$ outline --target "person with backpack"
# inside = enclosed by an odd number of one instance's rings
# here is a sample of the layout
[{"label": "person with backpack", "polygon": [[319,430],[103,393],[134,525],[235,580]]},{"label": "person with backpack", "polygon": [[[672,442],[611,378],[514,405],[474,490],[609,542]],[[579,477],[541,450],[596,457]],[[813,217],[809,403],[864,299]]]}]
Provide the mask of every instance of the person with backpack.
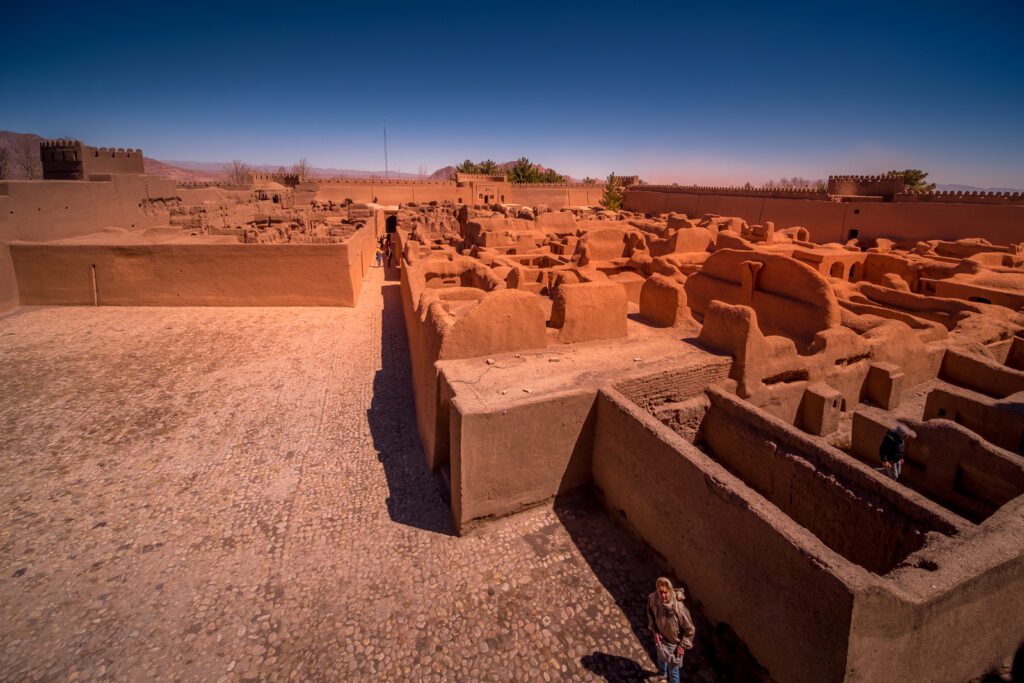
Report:
[{"label": "person with backpack", "polygon": [[696,631],[690,614],[683,602],[685,595],[682,589],[675,589],[668,578],[662,577],[656,580],[656,590],[647,597],[647,625],[655,639],[659,674],[665,679],[675,683],[679,683],[685,651],[693,647],[693,641]]},{"label": "person with backpack", "polygon": [[905,458],[905,441],[912,434],[908,428],[901,424],[885,432],[878,454],[882,462],[885,474],[894,480],[898,480],[902,470],[902,466]]}]

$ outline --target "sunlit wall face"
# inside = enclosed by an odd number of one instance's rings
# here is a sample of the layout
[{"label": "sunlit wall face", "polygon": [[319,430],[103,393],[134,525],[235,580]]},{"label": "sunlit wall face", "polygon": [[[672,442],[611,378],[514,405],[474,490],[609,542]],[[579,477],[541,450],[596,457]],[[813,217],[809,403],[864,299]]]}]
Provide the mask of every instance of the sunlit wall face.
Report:
[{"label": "sunlit wall face", "polygon": [[316,167],[374,170],[383,168],[383,126],[387,122],[390,168],[408,172],[429,171],[470,158],[503,161],[525,156],[576,177],[635,172],[654,182],[753,183],[780,177],[824,178],[831,173],[870,173],[908,167],[926,168],[934,181],[990,187],[1024,187],[1024,126],[1024,44],[1014,33],[1024,19],[1024,4],[1011,1],[974,4],[859,3],[855,11],[836,3],[687,7],[687,3],[570,7],[549,3],[357,3],[290,9],[278,3],[176,4],[174,10],[137,3],[17,3],[5,9],[0,54],[4,69],[0,129],[79,138],[92,144],[140,147],[157,159],[289,164],[304,156]]}]

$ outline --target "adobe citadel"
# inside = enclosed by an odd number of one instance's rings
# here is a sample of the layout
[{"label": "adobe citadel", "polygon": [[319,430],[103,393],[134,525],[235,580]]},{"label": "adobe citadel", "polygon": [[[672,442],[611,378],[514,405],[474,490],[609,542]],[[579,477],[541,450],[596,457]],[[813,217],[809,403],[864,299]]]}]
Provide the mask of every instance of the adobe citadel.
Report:
[{"label": "adobe citadel", "polygon": [[[0,323],[8,369],[1,379],[7,407],[4,469],[43,467],[24,487],[8,484],[4,542],[17,563],[33,556],[33,533],[57,539],[52,527],[31,522],[33,489],[93,464],[29,465],[24,448],[94,460],[102,448],[37,417],[64,408],[66,382],[89,384],[89,377],[47,374],[42,366],[105,352],[138,321],[159,320],[169,345],[191,325],[226,329],[251,306],[266,311],[260,334],[295,325],[279,353],[322,331],[319,317],[281,323],[279,307],[361,308],[382,297],[369,339],[401,339],[400,374],[354,391],[365,397],[373,446],[388,475],[387,516],[413,529],[426,527],[402,511],[402,499],[439,494],[450,518],[426,526],[453,533],[450,548],[469,545],[582,494],[599,501],[605,517],[682,582],[709,630],[728,634],[761,678],[783,681],[967,681],[1007,665],[1024,635],[1024,195],[909,193],[898,178],[835,176],[823,191],[657,186],[627,180],[623,211],[603,210],[600,185],[512,185],[502,176],[460,175],[451,181],[321,179],[256,173],[246,185],[177,182],[142,174],[142,151],[95,149],[71,140],[43,144],[44,181],[0,181]],[[96,428],[119,444],[125,432],[140,431],[140,449],[157,447],[163,438],[138,423],[169,418],[134,415],[128,405]],[[901,479],[885,477],[877,454],[885,432],[901,423],[911,430]],[[243,382],[254,405],[288,393],[287,378],[250,369],[251,380],[225,374],[221,382]],[[228,673],[274,677],[287,640],[281,637]],[[417,472],[388,470],[386,442],[407,437],[420,455]],[[409,390],[415,419],[374,419],[382,399]],[[138,391],[129,357],[104,400],[130,404]],[[45,644],[48,619],[26,604],[27,641]],[[320,418],[311,429],[328,452],[359,435],[331,432]],[[273,409],[285,424],[305,424],[298,393]],[[274,468],[292,452],[283,438],[251,467]],[[259,493],[252,508],[254,530],[277,494]],[[390,263],[372,268],[380,238],[394,245]],[[250,405],[240,404],[224,420],[246,429]],[[216,457],[262,450],[256,441],[241,441]],[[25,599],[10,579],[0,590],[8,604]],[[44,342],[63,347],[58,356],[33,356]],[[592,565],[605,587],[615,582],[604,563]],[[221,427],[197,417],[190,436]],[[246,562],[284,552],[270,542]],[[5,649],[8,671],[30,666]],[[579,678],[585,670],[552,668],[552,675]],[[327,382],[321,402],[344,390]],[[55,585],[43,575],[35,600]],[[362,477],[339,462],[344,480]],[[198,417],[214,407],[182,408]],[[69,520],[80,504],[62,503]],[[202,364],[205,346],[186,362]],[[182,382],[171,393],[198,391]]]}]

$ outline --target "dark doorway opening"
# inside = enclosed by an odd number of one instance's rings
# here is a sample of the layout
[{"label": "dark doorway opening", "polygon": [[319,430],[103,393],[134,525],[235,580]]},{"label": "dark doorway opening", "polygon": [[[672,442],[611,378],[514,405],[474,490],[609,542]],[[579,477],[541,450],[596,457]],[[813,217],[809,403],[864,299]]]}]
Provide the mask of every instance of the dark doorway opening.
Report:
[{"label": "dark doorway opening", "polygon": [[386,222],[385,224],[387,233],[392,233],[396,232],[397,228],[397,215],[390,215],[386,217]]}]

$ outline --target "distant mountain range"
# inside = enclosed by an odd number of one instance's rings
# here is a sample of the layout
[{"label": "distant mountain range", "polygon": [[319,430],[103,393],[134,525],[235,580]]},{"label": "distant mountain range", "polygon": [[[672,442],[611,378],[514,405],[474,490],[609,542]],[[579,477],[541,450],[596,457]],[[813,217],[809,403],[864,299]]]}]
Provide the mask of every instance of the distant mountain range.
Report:
[{"label": "distant mountain range", "polygon": [[[166,168],[169,172],[163,173],[152,172],[158,175],[172,175],[173,169],[182,170],[194,175],[200,175],[207,179],[222,176],[229,162],[205,162],[169,160],[157,162],[162,168]],[[325,167],[314,167],[310,170],[313,176],[328,177],[385,177],[385,171],[379,169],[374,171]],[[397,179],[414,179],[445,180],[454,178],[456,171],[455,166],[446,166],[435,171],[428,176],[391,170],[387,172],[387,177]],[[250,167],[255,171],[272,173],[283,167],[267,164],[251,164]],[[497,164],[498,171],[506,171],[515,165],[515,160]],[[547,168],[539,164],[533,164],[541,172],[546,172]],[[576,182],[571,178],[566,176],[567,182]],[[147,156],[146,161],[151,161]]]},{"label": "distant mountain range", "polygon": [[[144,164],[146,173],[184,181],[203,181],[224,180],[229,162],[163,161],[144,156]],[[21,161],[26,144],[37,144],[44,139],[37,135],[0,130],[0,151],[6,153],[7,159],[6,178],[25,179],[26,174]],[[313,176],[330,177],[385,177],[384,170],[369,171],[365,170],[315,167],[311,169]],[[937,184],[936,189],[944,191],[975,192],[1022,192],[1021,188],[997,187],[979,187],[957,184]],[[455,177],[455,166],[446,166],[435,171],[425,178],[435,180],[444,180]],[[389,171],[386,177],[398,179],[418,179],[424,177],[414,173]],[[274,172],[282,166],[266,164],[254,164],[250,167],[259,172]],[[509,169],[515,162],[509,161],[497,165],[503,171]],[[536,163],[537,168],[543,172],[546,168]],[[575,182],[572,178],[566,176],[566,181]]]},{"label": "distant mountain range", "polygon": [[[158,162],[162,165],[187,171],[195,174],[213,177],[223,175],[230,162],[205,162],[168,160]],[[350,169],[313,167],[311,171],[313,176],[332,177],[369,177],[374,176],[385,177],[385,171],[381,170],[373,171]],[[249,164],[254,171],[271,173],[283,168],[288,171],[290,167],[278,165],[264,164]],[[422,177],[417,174],[389,170],[386,177],[393,178],[416,179]]]}]

